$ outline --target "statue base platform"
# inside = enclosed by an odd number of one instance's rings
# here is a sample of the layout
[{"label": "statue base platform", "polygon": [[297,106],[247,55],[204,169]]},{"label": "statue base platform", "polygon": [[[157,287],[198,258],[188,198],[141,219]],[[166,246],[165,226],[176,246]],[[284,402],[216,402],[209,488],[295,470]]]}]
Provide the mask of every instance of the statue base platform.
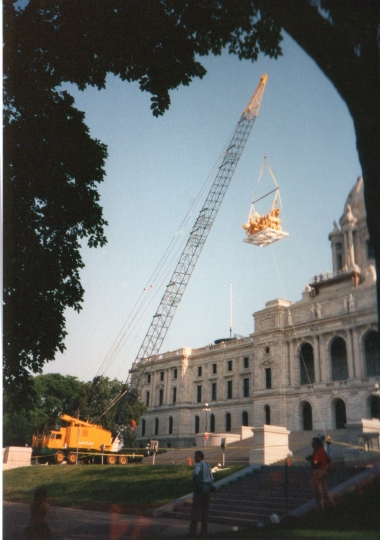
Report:
[{"label": "statue base platform", "polygon": [[244,239],[244,242],[255,245],[260,247],[264,247],[277,241],[289,236],[289,234],[281,230],[271,229],[272,228],[267,228],[251,235]]}]

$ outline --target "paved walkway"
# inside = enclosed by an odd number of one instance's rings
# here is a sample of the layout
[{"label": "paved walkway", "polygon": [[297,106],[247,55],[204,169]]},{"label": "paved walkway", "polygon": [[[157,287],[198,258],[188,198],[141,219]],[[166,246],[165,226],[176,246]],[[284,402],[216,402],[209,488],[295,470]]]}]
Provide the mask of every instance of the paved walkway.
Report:
[{"label": "paved walkway", "polygon": [[[169,538],[181,538],[188,533],[189,523],[185,521],[163,518],[154,518],[102,512],[96,512],[57,507],[51,507],[48,518],[48,522],[52,535],[52,540],[129,540]],[[29,523],[29,508],[27,504],[3,502],[3,540],[20,540],[24,539],[23,532]],[[215,533],[231,530],[231,526],[213,524],[209,524],[209,533]]]}]

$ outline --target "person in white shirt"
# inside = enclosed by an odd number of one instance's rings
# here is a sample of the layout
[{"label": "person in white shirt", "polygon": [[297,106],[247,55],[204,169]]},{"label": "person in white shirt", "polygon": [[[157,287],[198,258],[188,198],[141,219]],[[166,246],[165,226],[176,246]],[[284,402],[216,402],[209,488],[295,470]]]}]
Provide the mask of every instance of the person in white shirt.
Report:
[{"label": "person in white shirt", "polygon": [[193,496],[193,501],[190,524],[189,535],[196,535],[198,522],[201,521],[201,535],[206,535],[207,533],[208,518],[211,492],[214,480],[209,465],[204,460],[204,452],[197,450],[194,455],[194,459],[196,463],[193,474],[194,487]]}]

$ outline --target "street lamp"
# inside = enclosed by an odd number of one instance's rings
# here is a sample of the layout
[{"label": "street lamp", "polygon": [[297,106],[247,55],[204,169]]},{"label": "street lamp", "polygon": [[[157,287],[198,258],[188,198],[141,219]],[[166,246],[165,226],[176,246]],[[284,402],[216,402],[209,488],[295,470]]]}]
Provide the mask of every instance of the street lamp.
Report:
[{"label": "street lamp", "polygon": [[204,406],[203,411],[207,412],[206,413],[205,433],[205,444],[204,444],[206,447],[206,441],[208,437],[207,431],[208,429],[208,413],[210,410],[210,409],[207,402],[206,404],[205,402]]}]

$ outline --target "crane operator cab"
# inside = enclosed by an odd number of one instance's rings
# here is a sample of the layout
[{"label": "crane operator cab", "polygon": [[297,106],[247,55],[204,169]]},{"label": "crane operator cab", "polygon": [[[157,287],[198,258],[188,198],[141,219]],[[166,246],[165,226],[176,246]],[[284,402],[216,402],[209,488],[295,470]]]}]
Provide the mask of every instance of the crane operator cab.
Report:
[{"label": "crane operator cab", "polygon": [[[268,169],[276,187],[265,195],[259,198],[254,197],[247,222],[243,226],[247,236],[244,240],[244,242],[262,247],[271,244],[288,236],[288,234],[282,230],[280,217],[281,209],[278,205],[280,197],[279,194],[279,187],[265,156],[258,183],[260,183],[265,167]],[[254,205],[265,198],[274,192],[274,199],[271,208],[269,212],[260,214],[256,210]]]}]

